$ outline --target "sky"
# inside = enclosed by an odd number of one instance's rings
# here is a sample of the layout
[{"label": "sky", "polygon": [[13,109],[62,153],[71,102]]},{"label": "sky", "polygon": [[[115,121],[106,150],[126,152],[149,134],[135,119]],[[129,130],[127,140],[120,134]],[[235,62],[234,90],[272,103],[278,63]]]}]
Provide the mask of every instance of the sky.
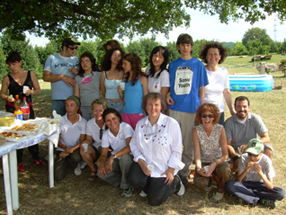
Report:
[{"label": "sky", "polygon": [[[266,30],[267,34],[275,41],[274,31],[274,27],[275,23],[276,23],[276,41],[283,42],[286,37],[286,22],[282,25],[277,17],[277,15],[267,16],[266,20],[264,20],[257,22],[252,25],[242,19],[237,22],[229,21],[229,24],[222,24],[219,19],[218,15],[213,16],[207,15],[197,10],[187,9],[188,14],[190,14],[191,20],[190,27],[180,27],[174,28],[169,34],[168,40],[163,34],[158,34],[156,37],[156,41],[160,42],[162,45],[166,45],[167,42],[171,42],[176,41],[179,34],[183,33],[187,33],[192,36],[194,41],[199,39],[214,40],[221,42],[241,42],[244,34],[247,30],[254,27],[258,27]],[[41,37],[36,37],[27,33],[26,34],[30,40],[30,44],[40,46],[46,46],[44,45],[50,41],[47,38]],[[119,39],[115,35],[115,38],[122,42],[126,45],[130,40],[126,37]],[[151,33],[143,36],[145,38],[151,38]],[[140,37],[137,36],[132,39],[137,41]],[[276,22],[275,21],[274,22],[276,16]],[[80,41],[83,39],[79,39]]]}]

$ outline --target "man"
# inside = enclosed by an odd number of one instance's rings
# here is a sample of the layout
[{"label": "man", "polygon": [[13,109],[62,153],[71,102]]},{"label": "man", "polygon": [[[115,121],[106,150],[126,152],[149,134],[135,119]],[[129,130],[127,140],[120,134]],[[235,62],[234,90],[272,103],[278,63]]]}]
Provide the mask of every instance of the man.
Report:
[{"label": "man", "polygon": [[183,147],[182,162],[186,165],[179,173],[180,176],[184,185],[188,184],[188,180],[187,178],[190,173],[190,167],[194,160],[193,143],[192,130],[194,125],[196,112],[197,108],[203,103],[204,97],[204,86],[209,84],[206,70],[202,62],[192,56],[193,41],[191,36],[187,34],[180,34],[177,40],[177,48],[181,56],[180,58],[171,62],[169,66],[170,80],[170,93],[167,94],[166,99],[169,106],[169,115],[173,118],[177,120],[181,128],[183,143]]},{"label": "man", "polygon": [[76,41],[72,38],[65,38],[62,43],[62,52],[49,56],[46,61],[44,68],[43,80],[47,82],[51,82],[52,98],[52,113],[54,109],[56,112],[62,116],[66,114],[65,105],[65,100],[70,96],[74,94],[74,87],[76,84],[75,78],[75,74],[79,71],[75,68],[78,63],[78,58],[74,56],[78,45],[80,45],[80,43]]},{"label": "man", "polygon": [[229,156],[233,159],[234,164],[233,171],[236,171],[239,163],[239,158],[240,158],[239,154],[244,153],[247,146],[248,141],[253,138],[257,138],[259,136],[264,145],[264,152],[268,157],[272,158],[273,148],[270,143],[270,138],[266,127],[260,116],[253,113],[249,113],[250,107],[250,103],[247,97],[243,96],[240,96],[235,99],[234,106],[236,114],[226,120],[225,125],[226,134],[229,152]]}]

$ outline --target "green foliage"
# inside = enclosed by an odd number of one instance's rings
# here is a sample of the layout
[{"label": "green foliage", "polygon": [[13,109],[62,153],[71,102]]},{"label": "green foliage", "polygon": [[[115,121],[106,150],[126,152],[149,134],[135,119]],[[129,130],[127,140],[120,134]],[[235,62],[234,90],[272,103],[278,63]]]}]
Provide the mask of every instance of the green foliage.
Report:
[{"label": "green foliage", "polygon": [[204,43],[208,41],[204,39],[201,40],[198,40],[194,41],[194,43],[192,51],[193,51],[192,56],[199,59],[199,53]]},{"label": "green foliage", "polygon": [[6,56],[4,55],[3,48],[2,44],[0,42],[0,80],[2,80],[5,75],[6,75],[8,71],[8,67],[5,61],[6,61]]},{"label": "green foliage", "polygon": [[286,52],[286,37],[281,45],[280,50],[280,52],[285,54]]},{"label": "green foliage", "polygon": [[233,42],[222,42],[223,46],[226,48],[228,48],[233,49],[235,45],[235,43]]},{"label": "green foliage", "polygon": [[236,43],[233,50],[233,55],[248,55],[249,53],[246,48],[242,43],[243,42],[236,42]]},{"label": "green foliage", "polygon": [[172,61],[177,59],[180,58],[180,55],[177,48],[176,42],[175,41],[173,42],[168,42],[166,47],[168,48],[169,54],[169,63],[172,62]]},{"label": "green foliage", "polygon": [[245,33],[242,40],[243,45],[247,46],[246,45],[249,40],[259,41],[263,44],[261,45],[270,45],[273,41],[270,37],[266,32],[266,29],[262,29],[257,27],[254,28],[248,29]]}]

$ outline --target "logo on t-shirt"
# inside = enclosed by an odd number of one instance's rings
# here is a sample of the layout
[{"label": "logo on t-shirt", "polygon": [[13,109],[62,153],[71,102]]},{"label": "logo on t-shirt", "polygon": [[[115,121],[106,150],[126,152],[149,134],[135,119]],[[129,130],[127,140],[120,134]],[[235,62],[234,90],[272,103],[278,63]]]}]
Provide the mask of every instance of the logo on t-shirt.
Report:
[{"label": "logo on t-shirt", "polygon": [[177,67],[176,73],[175,84],[174,88],[176,95],[185,95],[190,93],[192,85],[193,71],[192,71],[190,66],[186,67]]}]

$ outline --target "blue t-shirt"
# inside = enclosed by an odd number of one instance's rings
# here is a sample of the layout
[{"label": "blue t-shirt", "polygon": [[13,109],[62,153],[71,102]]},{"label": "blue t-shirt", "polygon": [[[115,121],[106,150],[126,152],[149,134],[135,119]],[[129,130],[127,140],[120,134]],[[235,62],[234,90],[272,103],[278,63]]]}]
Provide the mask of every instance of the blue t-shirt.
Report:
[{"label": "blue t-shirt", "polygon": [[173,110],[183,112],[191,113],[195,113],[200,104],[200,99],[198,93],[200,87],[205,86],[209,83],[208,80],[207,73],[205,67],[201,61],[193,57],[189,60],[184,60],[180,58],[171,62],[169,66],[170,80],[170,94],[175,104],[168,107]]},{"label": "blue t-shirt", "polygon": [[140,81],[140,80],[141,75],[138,80],[136,82],[134,86],[132,86],[130,81],[126,82],[125,83],[124,98],[125,104],[123,108],[123,112],[129,114],[145,113],[144,112],[142,108],[141,109],[142,99],[144,95],[143,92],[143,88]]},{"label": "blue t-shirt", "polygon": [[[75,78],[75,76],[71,71],[70,73],[68,69],[76,67],[77,69],[78,62],[78,58],[74,56],[68,58],[64,57],[58,54],[50,55],[47,59],[45,63],[44,70],[52,71],[51,72],[52,75],[61,75],[61,74]],[[52,100],[65,100],[70,96],[74,94],[74,87],[67,84],[62,80],[54,82],[51,82]]]}]

